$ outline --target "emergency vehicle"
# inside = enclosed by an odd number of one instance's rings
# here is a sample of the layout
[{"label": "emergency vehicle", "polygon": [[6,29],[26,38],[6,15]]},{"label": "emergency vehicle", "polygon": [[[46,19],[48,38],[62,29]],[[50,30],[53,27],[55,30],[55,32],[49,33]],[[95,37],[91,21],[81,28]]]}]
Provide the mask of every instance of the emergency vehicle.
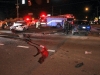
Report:
[{"label": "emergency vehicle", "polygon": [[65,14],[65,15],[51,16],[41,16],[40,18],[41,26],[48,26],[59,27],[63,26],[64,22],[64,20],[65,20],[71,23],[72,24],[73,24],[74,18],[73,14]]}]

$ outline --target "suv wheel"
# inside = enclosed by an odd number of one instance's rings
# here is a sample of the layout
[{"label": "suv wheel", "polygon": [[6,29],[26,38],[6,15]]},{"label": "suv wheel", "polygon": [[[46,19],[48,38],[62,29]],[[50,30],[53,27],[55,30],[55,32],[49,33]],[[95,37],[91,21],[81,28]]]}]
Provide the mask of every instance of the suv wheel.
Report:
[{"label": "suv wheel", "polygon": [[4,24],[3,26],[2,24],[2,29],[6,29],[7,27],[8,26]]},{"label": "suv wheel", "polygon": [[75,35],[75,33],[72,29],[72,35]]}]

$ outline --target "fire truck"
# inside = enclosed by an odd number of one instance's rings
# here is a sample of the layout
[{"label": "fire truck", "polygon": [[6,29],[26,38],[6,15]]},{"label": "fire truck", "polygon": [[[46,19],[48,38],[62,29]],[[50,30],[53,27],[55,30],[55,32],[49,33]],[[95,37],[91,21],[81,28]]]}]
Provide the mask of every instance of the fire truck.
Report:
[{"label": "fire truck", "polygon": [[58,27],[62,27],[64,23],[64,20],[66,20],[72,24],[73,24],[74,18],[73,14],[65,14],[65,15],[51,16],[44,16],[44,15],[40,17],[40,20],[41,26],[49,26]]}]

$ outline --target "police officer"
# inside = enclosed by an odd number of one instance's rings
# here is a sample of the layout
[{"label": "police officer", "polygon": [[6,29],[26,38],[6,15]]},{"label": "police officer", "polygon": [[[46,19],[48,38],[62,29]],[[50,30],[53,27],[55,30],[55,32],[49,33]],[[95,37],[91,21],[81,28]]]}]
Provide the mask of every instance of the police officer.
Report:
[{"label": "police officer", "polygon": [[65,21],[64,24],[64,33],[67,33],[68,34],[70,27],[70,23],[67,21]]}]

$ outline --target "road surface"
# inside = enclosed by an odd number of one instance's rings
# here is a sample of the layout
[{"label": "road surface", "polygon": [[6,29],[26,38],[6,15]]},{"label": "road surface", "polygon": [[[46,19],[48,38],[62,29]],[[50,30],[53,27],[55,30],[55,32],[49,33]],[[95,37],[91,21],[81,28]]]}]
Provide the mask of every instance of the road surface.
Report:
[{"label": "road surface", "polygon": [[[41,57],[41,55],[39,55],[36,57],[32,56],[37,53],[37,49],[35,47],[31,46],[24,41],[22,35],[23,33],[14,34],[1,32],[0,37],[0,75],[100,75],[100,71],[99,73],[100,67],[100,50],[100,42],[99,35],[94,37],[95,36],[81,36],[75,35],[75,36],[68,34],[70,35],[66,35],[60,32],[58,33],[57,34],[54,28],[52,31],[53,32],[43,31],[45,32],[31,33],[24,33],[26,34],[30,34],[33,43],[41,44],[47,47],[49,52],[49,57],[45,60],[43,64],[39,64],[38,61],[39,57]],[[81,63],[83,63],[82,66],[76,66]]]}]

